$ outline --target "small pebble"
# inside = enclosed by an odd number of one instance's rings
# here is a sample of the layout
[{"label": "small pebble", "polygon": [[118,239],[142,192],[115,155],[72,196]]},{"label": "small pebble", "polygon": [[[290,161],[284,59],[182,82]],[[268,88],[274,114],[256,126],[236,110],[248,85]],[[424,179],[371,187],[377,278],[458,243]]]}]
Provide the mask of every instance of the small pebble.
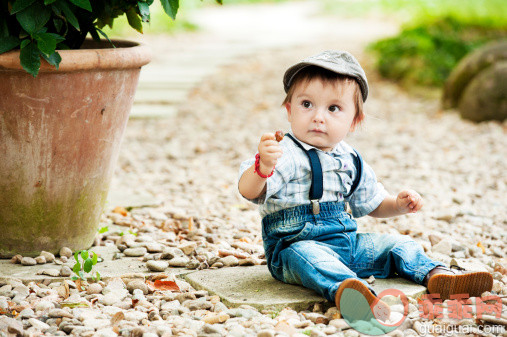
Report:
[{"label": "small pebble", "polygon": [[63,265],[60,269],[60,276],[64,277],[68,277],[71,276],[72,272],[71,268],[65,265]]},{"label": "small pebble", "polygon": [[66,257],[67,259],[71,257],[72,255],[72,250],[70,248],[66,247],[62,247],[59,252],[59,255],[62,259],[62,257]]},{"label": "small pebble", "polygon": [[146,263],[147,268],[151,271],[157,272],[161,272],[165,271],[168,268],[169,264],[167,261],[163,260],[151,260]]},{"label": "small pebble", "polygon": [[21,260],[21,264],[27,266],[33,266],[37,264],[37,262],[34,258],[30,257],[23,257]]},{"label": "small pebble", "polygon": [[43,256],[37,256],[35,259],[35,260],[37,263],[38,264],[45,264],[46,262],[46,258]]},{"label": "small pebble", "polygon": [[123,251],[124,255],[130,257],[140,257],[145,255],[146,253],[147,255],[147,249],[144,247],[137,247],[135,248],[128,248]]}]

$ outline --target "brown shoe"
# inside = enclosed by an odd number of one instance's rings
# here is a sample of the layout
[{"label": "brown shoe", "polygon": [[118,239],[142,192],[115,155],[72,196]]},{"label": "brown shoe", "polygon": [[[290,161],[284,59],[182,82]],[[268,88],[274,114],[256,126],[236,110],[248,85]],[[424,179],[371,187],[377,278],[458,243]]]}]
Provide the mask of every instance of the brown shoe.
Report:
[{"label": "brown shoe", "polygon": [[[354,307],[353,309],[363,309],[366,311],[363,313],[353,313],[357,318],[362,317],[367,317],[367,315],[373,313],[374,317],[382,321],[386,321],[390,316],[390,308],[387,304],[376,297],[359,279],[349,278],[342,282],[339,287],[335,295],[335,303],[338,309],[339,309],[343,317],[343,312],[340,308],[340,304],[344,305],[344,310],[346,305],[348,310],[352,308],[349,307]],[[370,308],[358,308],[356,303],[350,303],[342,302],[342,295],[345,289],[353,289],[360,293],[366,300]]]},{"label": "brown shoe", "polygon": [[469,297],[477,297],[486,291],[491,291],[493,284],[493,276],[488,272],[482,272],[464,271],[464,269],[455,265],[451,265],[451,268],[439,266],[436,267],[429,272],[425,278],[424,283],[428,289],[428,293],[433,294],[440,294],[441,299],[444,300],[449,299],[451,295],[458,294],[468,294]]}]

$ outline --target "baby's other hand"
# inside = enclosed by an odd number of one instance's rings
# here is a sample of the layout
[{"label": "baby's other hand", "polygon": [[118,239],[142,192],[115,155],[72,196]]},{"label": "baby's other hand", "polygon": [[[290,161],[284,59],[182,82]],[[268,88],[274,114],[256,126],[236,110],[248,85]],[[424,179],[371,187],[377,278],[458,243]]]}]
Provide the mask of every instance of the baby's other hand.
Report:
[{"label": "baby's other hand", "polygon": [[280,145],[276,140],[274,133],[266,133],[262,135],[260,142],[258,146],[258,150],[260,158],[260,170],[265,174],[269,174],[277,163],[277,159],[281,157],[283,152]]},{"label": "baby's other hand", "polygon": [[409,213],[414,213],[420,210],[423,206],[423,202],[422,198],[416,191],[412,190],[404,190],[399,193],[396,200],[396,205],[399,211],[404,214]]}]

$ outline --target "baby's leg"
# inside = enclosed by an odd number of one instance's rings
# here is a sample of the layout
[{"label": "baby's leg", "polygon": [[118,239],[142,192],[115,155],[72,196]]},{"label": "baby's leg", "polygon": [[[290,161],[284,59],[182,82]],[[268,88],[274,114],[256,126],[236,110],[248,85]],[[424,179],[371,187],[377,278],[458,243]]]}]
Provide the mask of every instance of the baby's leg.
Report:
[{"label": "baby's leg", "polygon": [[346,266],[339,255],[327,246],[318,242],[309,240],[302,240],[294,243],[280,252],[279,257],[282,263],[283,269],[283,281],[287,283],[303,285],[307,288],[313,289],[328,300],[334,302],[334,297],[340,283],[349,278],[357,278],[357,275]]},{"label": "baby's leg", "polygon": [[294,243],[280,252],[280,257],[283,267],[283,281],[287,283],[299,284],[316,291],[330,301],[335,303],[342,313],[349,321],[361,319],[367,321],[375,317],[384,320],[389,317],[390,309],[384,302],[380,301],[368,287],[367,283],[361,279],[342,262],[341,256],[334,251],[327,245],[315,241],[307,240]]},{"label": "baby's leg", "polygon": [[359,277],[369,277],[371,274],[378,278],[385,278],[394,275],[395,271],[399,276],[413,281],[419,284],[423,284],[425,276],[436,266],[443,266],[444,264],[440,262],[431,260],[424,252],[421,246],[407,235],[398,235],[371,233],[358,233],[356,240],[356,247],[354,259],[351,269],[356,272]]}]

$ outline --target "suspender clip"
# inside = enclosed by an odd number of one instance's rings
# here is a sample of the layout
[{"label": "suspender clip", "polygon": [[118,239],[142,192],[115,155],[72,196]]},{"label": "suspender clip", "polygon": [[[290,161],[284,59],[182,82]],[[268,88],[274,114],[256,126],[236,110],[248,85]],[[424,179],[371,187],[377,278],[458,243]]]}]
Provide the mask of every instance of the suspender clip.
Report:
[{"label": "suspender clip", "polygon": [[316,215],[320,213],[320,209],[319,200],[317,199],[313,199],[312,201],[311,199],[312,207],[312,212],[315,216]]}]

